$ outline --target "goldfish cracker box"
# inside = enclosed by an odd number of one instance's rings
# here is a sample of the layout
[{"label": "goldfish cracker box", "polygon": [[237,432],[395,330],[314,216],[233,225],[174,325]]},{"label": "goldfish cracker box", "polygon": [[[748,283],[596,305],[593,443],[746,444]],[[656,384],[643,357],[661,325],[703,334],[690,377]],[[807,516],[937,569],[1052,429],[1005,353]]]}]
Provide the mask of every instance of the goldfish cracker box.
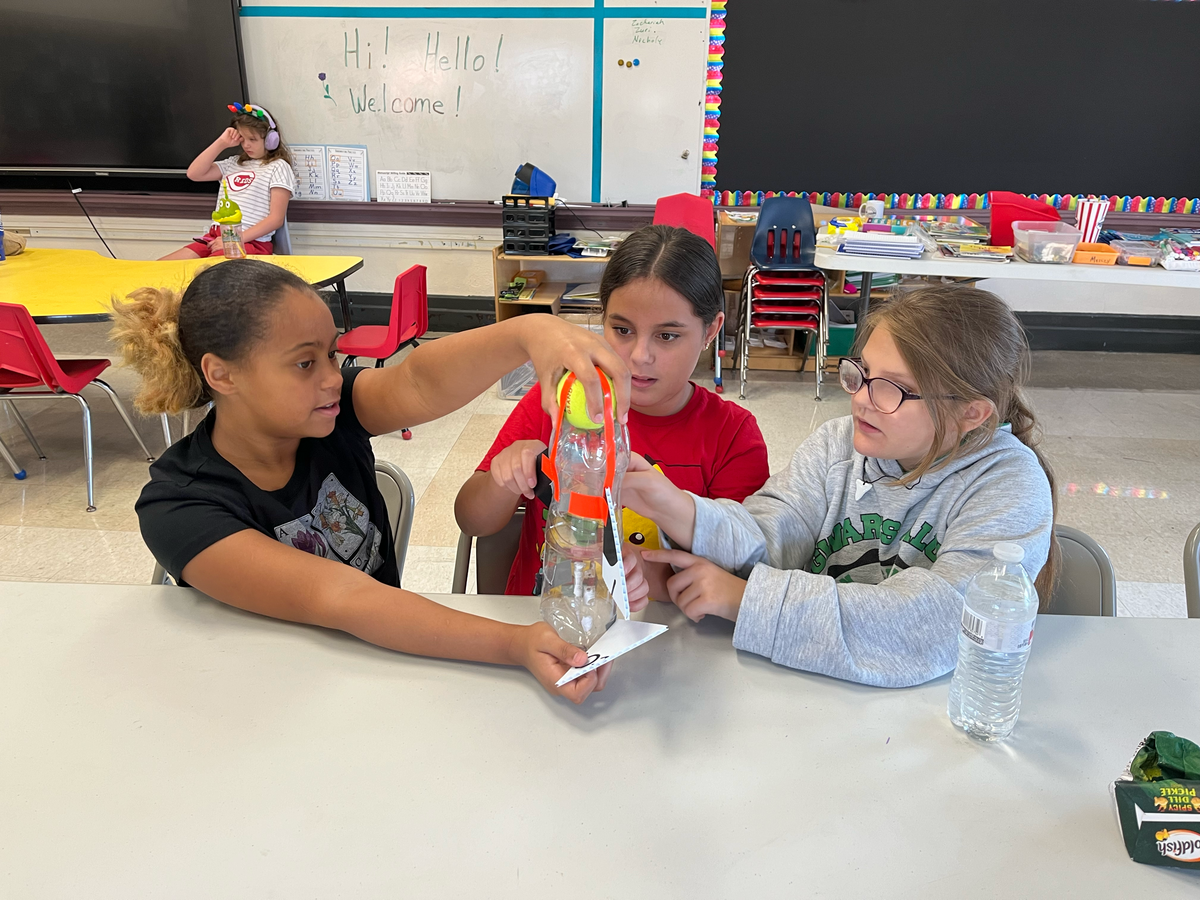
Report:
[{"label": "goldfish cracker box", "polygon": [[1120,826],[1128,853],[1133,861],[1154,865],[1175,867],[1200,871],[1200,747],[1167,731],[1153,733],[1143,741],[1127,770],[1112,786]]}]

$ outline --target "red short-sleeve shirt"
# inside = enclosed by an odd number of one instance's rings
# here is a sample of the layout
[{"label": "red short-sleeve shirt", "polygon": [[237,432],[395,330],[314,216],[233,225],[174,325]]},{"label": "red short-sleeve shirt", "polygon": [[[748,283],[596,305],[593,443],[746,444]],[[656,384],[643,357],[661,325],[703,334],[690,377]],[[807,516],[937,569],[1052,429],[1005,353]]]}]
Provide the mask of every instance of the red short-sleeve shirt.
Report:
[{"label": "red short-sleeve shirt", "polygon": [[[696,384],[691,397],[683,409],[671,416],[650,416],[631,409],[628,422],[632,451],[640,454],[666,474],[674,485],[703,497],[728,498],[739,502],[762,487],[769,474],[766,445],[754,416],[749,411]],[[540,386],[535,384],[512,412],[477,470],[489,471],[493,458],[510,444],[522,440],[537,440],[548,445],[553,424],[542,408]],[[529,500],[519,546],[506,588],[507,594],[532,594],[540,567],[547,508],[539,500]],[[650,550],[661,546],[654,523],[626,509],[622,515],[625,540]]]}]

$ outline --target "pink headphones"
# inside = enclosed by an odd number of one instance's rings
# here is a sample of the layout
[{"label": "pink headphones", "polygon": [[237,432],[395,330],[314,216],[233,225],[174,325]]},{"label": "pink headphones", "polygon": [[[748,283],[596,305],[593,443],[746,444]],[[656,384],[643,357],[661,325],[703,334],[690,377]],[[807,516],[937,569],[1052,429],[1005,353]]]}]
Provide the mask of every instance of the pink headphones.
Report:
[{"label": "pink headphones", "polygon": [[267,121],[270,127],[264,141],[264,146],[267,151],[272,151],[278,148],[280,139],[276,124],[269,112],[263,107],[250,104],[233,103],[228,105],[228,109],[236,114],[252,115]]}]

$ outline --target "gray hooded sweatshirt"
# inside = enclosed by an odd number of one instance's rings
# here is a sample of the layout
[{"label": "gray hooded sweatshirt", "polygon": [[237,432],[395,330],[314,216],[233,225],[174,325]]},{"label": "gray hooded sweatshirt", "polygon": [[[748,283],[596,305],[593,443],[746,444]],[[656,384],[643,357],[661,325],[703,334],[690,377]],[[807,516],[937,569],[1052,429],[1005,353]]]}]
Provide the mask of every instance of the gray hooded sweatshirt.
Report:
[{"label": "gray hooded sweatshirt", "polygon": [[926,682],[954,669],[964,592],[971,577],[990,560],[995,542],[1015,542],[1025,549],[1025,570],[1035,579],[1048,558],[1053,506],[1048,481],[1033,452],[1007,431],[998,431],[989,444],[906,487],[895,482],[903,474],[896,461],[867,458],[854,451],[852,417],[825,422],[796,450],[790,465],[742,503],[695,497],[696,519],[692,551],[748,579],[735,630],[734,647],[768,657],[780,664],[875,686],[902,687]]}]

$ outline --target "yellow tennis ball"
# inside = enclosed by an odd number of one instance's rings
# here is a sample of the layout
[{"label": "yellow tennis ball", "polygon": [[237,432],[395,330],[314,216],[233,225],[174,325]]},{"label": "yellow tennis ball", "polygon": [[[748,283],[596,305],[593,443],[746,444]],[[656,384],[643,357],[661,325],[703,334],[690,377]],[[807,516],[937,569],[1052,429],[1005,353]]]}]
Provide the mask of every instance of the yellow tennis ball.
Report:
[{"label": "yellow tennis ball", "polygon": [[[567,421],[574,427],[581,430],[592,431],[599,430],[604,427],[602,422],[598,423],[591,420],[588,414],[586,396],[582,383],[577,378],[573,383],[564,403],[563,398],[563,391],[565,383],[570,373],[561,378],[557,388],[557,393],[560,403],[565,407],[564,415]],[[601,372],[601,376],[608,385],[611,393],[611,381]],[[615,394],[613,399],[614,421],[615,419]]]}]

